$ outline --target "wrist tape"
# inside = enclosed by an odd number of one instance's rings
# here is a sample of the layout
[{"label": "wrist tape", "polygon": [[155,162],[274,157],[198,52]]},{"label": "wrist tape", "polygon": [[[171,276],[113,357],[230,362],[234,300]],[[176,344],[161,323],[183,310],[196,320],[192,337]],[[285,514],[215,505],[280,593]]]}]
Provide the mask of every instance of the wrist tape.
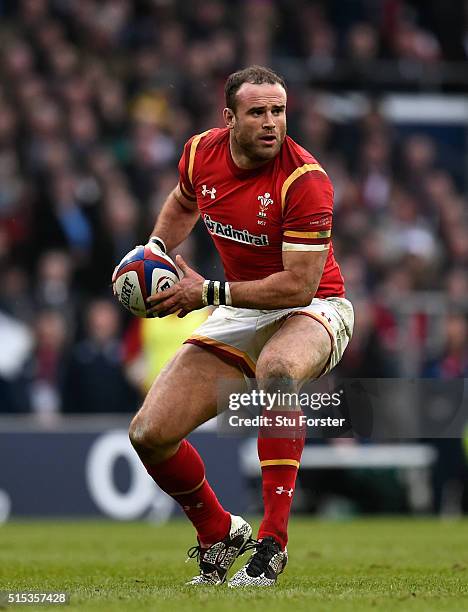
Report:
[{"label": "wrist tape", "polygon": [[167,252],[166,246],[163,240],[160,238],[156,236],[152,236],[149,240],[149,242],[151,242],[155,244],[166,254]]},{"label": "wrist tape", "polygon": [[212,305],[216,306],[223,305],[232,305],[232,301],[229,284],[229,282],[205,280],[203,284],[202,293],[202,301],[204,306]]}]

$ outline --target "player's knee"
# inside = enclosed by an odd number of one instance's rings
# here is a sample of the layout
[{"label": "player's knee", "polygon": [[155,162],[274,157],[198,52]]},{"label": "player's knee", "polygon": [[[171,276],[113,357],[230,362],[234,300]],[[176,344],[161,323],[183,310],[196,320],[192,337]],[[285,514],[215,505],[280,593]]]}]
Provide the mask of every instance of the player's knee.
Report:
[{"label": "player's knee", "polygon": [[132,445],[137,452],[150,446],[149,433],[149,429],[145,425],[141,418],[137,414],[132,421],[129,428],[129,438]]},{"label": "player's knee", "polygon": [[259,382],[270,385],[273,384],[281,384],[281,387],[286,389],[292,392],[296,390],[297,386],[297,381],[300,376],[300,364],[296,363],[294,359],[284,356],[271,355],[271,356],[259,359],[256,370],[256,377]]},{"label": "player's knee", "polygon": [[139,454],[145,454],[174,444],[175,440],[172,440],[163,427],[161,427],[154,423],[150,423],[143,417],[136,415],[132,421],[129,428],[129,436],[131,444]]}]

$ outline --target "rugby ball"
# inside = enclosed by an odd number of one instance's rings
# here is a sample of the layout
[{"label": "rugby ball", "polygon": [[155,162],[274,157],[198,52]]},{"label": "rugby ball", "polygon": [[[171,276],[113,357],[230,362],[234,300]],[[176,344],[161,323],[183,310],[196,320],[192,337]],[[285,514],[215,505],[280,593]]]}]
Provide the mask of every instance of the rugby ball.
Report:
[{"label": "rugby ball", "polygon": [[152,307],[145,302],[148,297],[166,290],[179,281],[181,277],[175,264],[170,257],[164,254],[156,245],[150,243],[146,245],[140,245],[128,253],[115,268],[112,279],[114,292],[120,303],[135,316],[146,318],[155,316],[146,309]]}]

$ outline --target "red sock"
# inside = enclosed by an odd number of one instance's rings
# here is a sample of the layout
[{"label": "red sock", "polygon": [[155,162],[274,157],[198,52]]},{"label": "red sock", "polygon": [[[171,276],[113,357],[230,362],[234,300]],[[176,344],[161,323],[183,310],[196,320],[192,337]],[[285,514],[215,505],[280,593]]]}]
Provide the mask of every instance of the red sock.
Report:
[{"label": "red sock", "polygon": [[[298,427],[293,434],[290,429],[290,437],[271,437],[275,429],[261,429],[258,441],[258,451],[262,472],[262,487],[264,506],[264,517],[258,532],[258,540],[270,536],[275,538],[281,544],[283,551],[288,541],[287,530],[288,522],[299,464],[304,446],[305,434],[303,430]],[[287,414],[283,412],[274,412],[274,414]],[[280,435],[288,435],[283,431]]]},{"label": "red sock", "polygon": [[197,531],[198,537],[202,545],[206,547],[224,538],[230,529],[231,517],[229,513],[223,509],[216,496],[205,478],[205,470],[203,462],[197,451],[187,440],[183,440],[176,454],[156,465],[145,465],[146,470],[160,488],[178,502]]}]

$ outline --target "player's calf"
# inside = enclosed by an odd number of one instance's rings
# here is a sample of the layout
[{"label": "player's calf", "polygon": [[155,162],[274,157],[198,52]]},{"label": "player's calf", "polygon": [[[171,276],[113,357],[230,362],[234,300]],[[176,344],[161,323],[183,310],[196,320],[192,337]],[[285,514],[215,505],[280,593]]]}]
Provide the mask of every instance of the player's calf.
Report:
[{"label": "player's calf", "polygon": [[[262,491],[264,503],[264,515],[259,529],[257,550],[249,562],[237,575],[230,586],[254,585],[269,586],[275,583],[277,575],[283,571],[287,561],[286,546],[288,538],[287,531],[288,521],[296,483],[296,478],[305,441],[305,430],[300,421],[301,410],[294,400],[301,387],[299,380],[293,378],[294,365],[286,360],[271,361],[266,359],[260,373],[266,377],[258,382],[270,396],[278,399],[271,408],[272,412],[284,412],[291,416],[287,421],[293,424],[277,428],[275,420],[260,429],[258,440],[258,453],[262,474]],[[276,375],[267,377],[268,373]]]}]

